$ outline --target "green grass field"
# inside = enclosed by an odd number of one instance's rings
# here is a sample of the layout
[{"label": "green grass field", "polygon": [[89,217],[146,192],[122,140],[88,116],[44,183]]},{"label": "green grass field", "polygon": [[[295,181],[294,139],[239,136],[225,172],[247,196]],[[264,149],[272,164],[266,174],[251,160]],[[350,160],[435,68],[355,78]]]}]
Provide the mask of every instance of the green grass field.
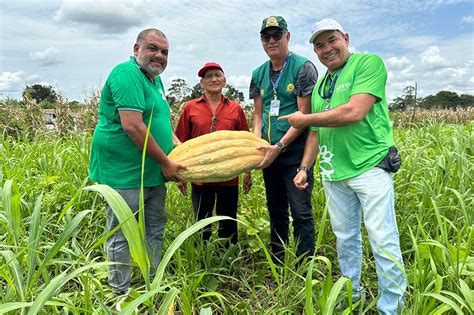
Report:
[{"label": "green grass field", "polygon": [[[129,212],[114,196],[114,191],[102,186],[87,187],[93,184],[86,180],[90,141],[90,134],[70,135],[60,140],[44,133],[24,134],[19,138],[1,137],[0,150],[0,313],[23,314],[108,314],[114,312],[116,300],[107,284],[108,263],[105,254],[105,240],[110,235],[105,228],[104,197],[111,202],[116,202],[115,211],[127,219]],[[199,228],[220,218],[212,218],[193,225],[193,213],[190,199],[182,196],[174,184],[168,184],[167,210],[168,218],[162,264],[154,281],[148,284],[148,265],[138,222],[132,218],[123,225],[133,239],[132,254],[134,258],[132,302],[123,313],[130,314],[137,305],[141,313],[158,314],[304,314],[334,314],[336,305],[347,297],[347,280],[340,275],[335,252],[335,238],[331,231],[322,189],[318,178],[313,193],[313,202],[317,234],[316,257],[304,261],[298,269],[294,254],[295,244],[289,244],[284,266],[274,265],[268,255],[269,224],[261,172],[253,173],[254,185],[249,195],[241,196],[239,211],[239,244],[227,250],[222,248],[222,241],[214,237],[209,244],[200,242]],[[426,123],[401,127],[395,129],[395,137],[403,158],[402,169],[395,175],[397,219],[408,282],[405,314],[472,314],[474,310],[474,256],[473,252],[474,224],[473,164],[474,160],[473,122],[461,124]],[[354,306],[354,314],[376,314],[377,281],[369,244],[365,238],[362,282],[367,289],[367,296]]]}]

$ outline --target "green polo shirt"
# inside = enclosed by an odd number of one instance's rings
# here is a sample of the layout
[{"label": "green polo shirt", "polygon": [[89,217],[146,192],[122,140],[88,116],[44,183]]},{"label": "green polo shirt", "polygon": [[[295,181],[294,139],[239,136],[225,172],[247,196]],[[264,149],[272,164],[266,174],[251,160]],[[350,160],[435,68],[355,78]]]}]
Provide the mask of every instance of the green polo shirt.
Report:
[{"label": "green polo shirt", "polygon": [[[328,102],[322,97],[324,90],[327,90],[331,80],[321,78],[315,86],[312,96],[312,113],[321,112],[335,108],[349,102],[351,96],[357,94],[370,94],[376,97],[377,101],[362,120],[354,124],[335,128],[317,127],[311,127],[311,130],[318,132],[318,137],[320,156],[320,171],[324,181],[339,181],[357,176],[369,170],[378,164],[386,155],[390,147],[394,145],[392,125],[389,119],[385,89],[386,85],[387,73],[381,58],[375,55],[367,54],[352,54],[347,63],[340,72],[335,85],[333,94]],[[332,74],[333,77],[337,76],[337,71]]]},{"label": "green polo shirt", "polygon": [[[91,151],[89,178],[94,181],[119,189],[140,188],[141,184],[142,152],[122,128],[119,114],[120,110],[142,112],[143,121],[147,127],[152,116],[150,133],[166,155],[173,149],[172,132],[170,117],[170,109],[165,96],[165,92],[160,77],[156,77],[153,83],[142,71],[133,56],[129,61],[117,65],[110,74],[102,90],[99,108],[99,121],[93,135]],[[150,187],[161,185],[166,181],[162,174],[160,165],[147,155],[145,159],[144,174],[144,187]]]}]

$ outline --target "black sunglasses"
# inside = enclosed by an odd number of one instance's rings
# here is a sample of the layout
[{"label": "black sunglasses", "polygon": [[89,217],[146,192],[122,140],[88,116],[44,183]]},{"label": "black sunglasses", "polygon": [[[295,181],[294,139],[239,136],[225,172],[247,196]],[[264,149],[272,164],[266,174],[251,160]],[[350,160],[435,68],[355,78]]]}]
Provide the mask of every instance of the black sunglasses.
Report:
[{"label": "black sunglasses", "polygon": [[261,34],[261,40],[264,42],[269,42],[271,37],[274,37],[272,38],[276,41],[282,40],[281,39],[284,33],[283,31],[277,31],[273,33],[267,33]]}]

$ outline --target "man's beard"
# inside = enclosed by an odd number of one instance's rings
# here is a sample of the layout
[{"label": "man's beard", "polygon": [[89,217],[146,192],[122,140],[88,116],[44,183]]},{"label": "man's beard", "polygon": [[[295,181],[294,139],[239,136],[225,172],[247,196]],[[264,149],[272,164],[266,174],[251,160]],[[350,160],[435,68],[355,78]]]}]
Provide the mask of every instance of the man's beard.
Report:
[{"label": "man's beard", "polygon": [[140,59],[142,58],[137,57],[136,60],[140,67],[149,75],[153,77],[155,77],[161,74],[165,69],[166,65],[164,66],[161,65],[161,64],[157,66],[156,67],[152,66],[151,61],[146,63],[142,62],[144,61]]}]

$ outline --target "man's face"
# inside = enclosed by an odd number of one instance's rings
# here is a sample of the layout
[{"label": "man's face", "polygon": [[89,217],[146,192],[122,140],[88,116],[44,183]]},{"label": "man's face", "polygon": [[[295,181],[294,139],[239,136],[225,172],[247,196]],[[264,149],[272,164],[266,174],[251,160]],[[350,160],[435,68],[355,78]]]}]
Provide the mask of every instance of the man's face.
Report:
[{"label": "man's face", "polygon": [[222,89],[223,89],[226,83],[226,79],[224,73],[219,69],[210,69],[205,72],[205,73],[203,77],[200,82],[202,87],[206,93],[222,93]]},{"label": "man's face", "polygon": [[287,55],[288,51],[288,45],[290,37],[290,33],[286,31],[281,30],[280,28],[274,27],[270,27],[265,30],[261,35],[261,39],[262,45],[265,51],[270,59],[275,58],[283,58]]},{"label": "man's face", "polygon": [[330,73],[340,68],[346,61],[349,55],[349,34],[343,34],[338,31],[327,31],[318,35],[313,42],[314,50],[318,57],[321,63],[327,67]]},{"label": "man's face", "polygon": [[134,45],[134,55],[137,61],[140,66],[149,76],[153,78],[157,76],[162,73],[165,69],[167,65],[168,53],[168,47],[169,49],[167,38],[157,35],[156,33],[150,32],[142,41]]}]

